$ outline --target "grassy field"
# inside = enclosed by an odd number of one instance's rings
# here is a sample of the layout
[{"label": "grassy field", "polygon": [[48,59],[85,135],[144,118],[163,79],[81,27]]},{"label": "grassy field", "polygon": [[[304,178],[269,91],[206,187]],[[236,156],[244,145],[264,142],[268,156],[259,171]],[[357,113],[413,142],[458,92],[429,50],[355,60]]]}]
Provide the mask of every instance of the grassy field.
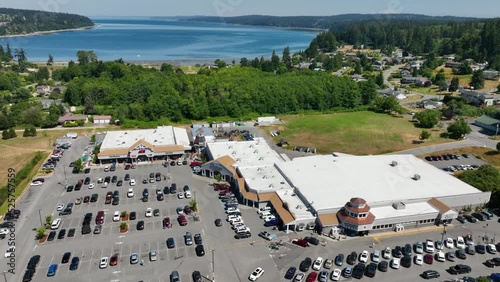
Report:
[{"label": "grassy field", "polygon": [[406,117],[395,117],[385,114],[379,114],[371,112],[355,112],[351,113],[344,113],[321,115],[306,115],[284,116],[280,118],[285,121],[285,125],[275,128],[281,130],[281,135],[274,138],[277,142],[282,138],[287,140],[291,146],[300,146],[315,147],[321,153],[341,152],[360,155],[385,153],[445,142],[439,135],[443,131],[439,129],[431,130],[432,137],[423,144],[419,144],[419,135],[422,130],[418,128]]},{"label": "grassy field", "polygon": [[[451,150],[441,151],[432,153],[432,155],[455,154],[462,154],[467,153],[465,154],[473,155],[479,158],[500,169],[500,153],[497,151],[489,148],[481,147],[462,147],[464,148],[459,148]],[[418,156],[423,158],[429,154]]]}]

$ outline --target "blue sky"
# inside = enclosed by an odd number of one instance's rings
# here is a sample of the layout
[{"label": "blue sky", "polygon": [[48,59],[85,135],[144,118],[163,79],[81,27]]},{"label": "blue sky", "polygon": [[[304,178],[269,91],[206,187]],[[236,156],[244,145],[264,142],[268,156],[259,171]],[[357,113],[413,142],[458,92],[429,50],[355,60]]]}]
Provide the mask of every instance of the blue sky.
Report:
[{"label": "blue sky", "polygon": [[500,1],[496,0],[382,0],[298,0],[184,0],[180,1],[170,0],[2,0],[0,6],[4,7],[75,13],[90,16],[162,16],[195,15],[231,16],[255,14],[278,15],[282,16],[291,15],[332,15],[350,13],[409,13],[433,15],[448,15],[482,17],[496,17],[500,8]]}]

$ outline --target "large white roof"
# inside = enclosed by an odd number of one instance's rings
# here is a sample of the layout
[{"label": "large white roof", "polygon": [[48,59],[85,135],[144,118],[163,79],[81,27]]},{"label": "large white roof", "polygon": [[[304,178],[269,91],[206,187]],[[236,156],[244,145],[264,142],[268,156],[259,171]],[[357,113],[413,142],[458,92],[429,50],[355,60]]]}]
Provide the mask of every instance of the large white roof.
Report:
[{"label": "large white roof", "polygon": [[283,203],[287,205],[287,209],[293,214],[295,221],[300,221],[309,220],[313,222],[315,221],[315,217],[307,208],[304,204],[295,193],[293,189],[283,189],[281,190],[275,191]]},{"label": "large white roof", "polygon": [[271,165],[271,164],[284,162],[284,159],[268,145],[265,139],[260,137],[261,138],[256,138],[252,141],[236,141],[220,142],[208,143],[207,146],[214,160],[225,155],[229,156],[235,160],[234,166],[238,167],[245,166],[254,166]]},{"label": "large white roof", "polygon": [[292,188],[280,172],[276,169],[275,165],[265,165],[261,166],[256,166],[238,167],[238,171],[245,180],[249,189],[257,193],[262,193],[273,192],[277,190],[284,189],[292,189]]},{"label": "large white roof", "polygon": [[397,210],[391,205],[378,207],[371,207],[370,212],[374,215],[376,219],[386,219],[404,217],[409,216],[430,214],[435,213],[439,213],[439,211],[426,202],[419,202],[417,203],[413,203],[405,204],[405,208]]},{"label": "large white roof", "polygon": [[[395,201],[400,201],[476,193],[480,191],[437,168],[412,155],[347,156],[337,157],[330,155],[315,156],[295,158],[290,162],[281,162],[276,165],[290,181],[317,211],[340,208],[353,197],[360,197],[366,200],[368,204],[373,203],[389,203]],[[420,176],[420,180],[414,180],[415,173]],[[391,165],[393,161],[397,162],[396,166]]]},{"label": "large white roof", "polygon": [[169,126],[159,126],[158,128],[154,129],[131,130],[119,131],[108,131],[101,145],[101,150],[118,149],[122,149],[129,148],[139,140],[143,139],[153,145],[160,146],[183,145],[186,149],[190,149],[190,141],[186,129]]}]

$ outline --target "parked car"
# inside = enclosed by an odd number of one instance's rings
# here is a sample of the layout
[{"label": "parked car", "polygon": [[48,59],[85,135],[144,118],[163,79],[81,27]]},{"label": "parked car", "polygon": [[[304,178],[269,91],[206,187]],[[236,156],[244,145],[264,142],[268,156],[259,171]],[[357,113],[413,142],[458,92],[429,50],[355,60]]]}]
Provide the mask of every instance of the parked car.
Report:
[{"label": "parked car", "polygon": [[449,273],[452,274],[459,274],[470,273],[471,271],[471,267],[467,265],[459,264],[458,264],[454,266],[451,266],[448,270]]},{"label": "parked car", "polygon": [[423,272],[421,276],[425,279],[428,279],[439,278],[440,276],[439,272],[438,272],[434,270],[427,270]]},{"label": "parked car", "polygon": [[299,268],[299,270],[303,272],[307,272],[311,266],[312,262],[312,259],[308,257],[307,257],[300,263]]}]

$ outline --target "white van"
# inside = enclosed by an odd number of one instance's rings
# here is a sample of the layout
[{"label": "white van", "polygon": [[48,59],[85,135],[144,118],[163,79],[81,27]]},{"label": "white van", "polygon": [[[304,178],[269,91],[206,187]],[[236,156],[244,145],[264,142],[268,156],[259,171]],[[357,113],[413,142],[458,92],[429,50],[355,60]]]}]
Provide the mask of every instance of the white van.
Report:
[{"label": "white van", "polygon": [[51,225],[51,229],[54,230],[58,229],[61,223],[61,219],[59,218],[55,218],[57,219],[54,219]]}]

